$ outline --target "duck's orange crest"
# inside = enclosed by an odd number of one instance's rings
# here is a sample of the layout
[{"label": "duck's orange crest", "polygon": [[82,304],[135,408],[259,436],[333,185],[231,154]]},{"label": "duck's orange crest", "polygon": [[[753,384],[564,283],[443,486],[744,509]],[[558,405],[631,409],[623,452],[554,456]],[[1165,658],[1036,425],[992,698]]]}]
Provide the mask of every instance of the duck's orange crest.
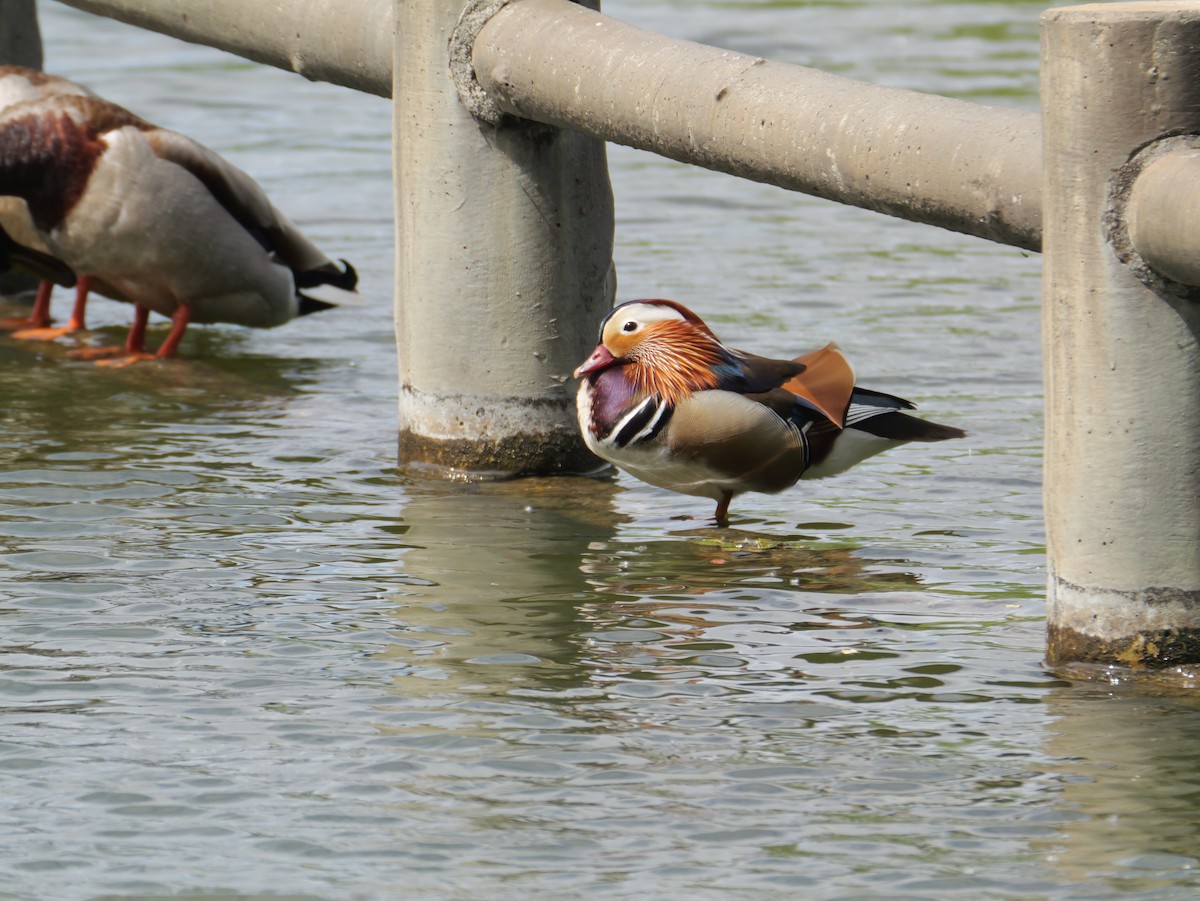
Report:
[{"label": "duck's orange crest", "polygon": [[686,321],[668,320],[649,325],[630,356],[629,374],[639,390],[659,395],[671,405],[675,405],[696,391],[716,388],[720,381],[715,369],[725,358],[720,344],[706,328],[702,331]]}]

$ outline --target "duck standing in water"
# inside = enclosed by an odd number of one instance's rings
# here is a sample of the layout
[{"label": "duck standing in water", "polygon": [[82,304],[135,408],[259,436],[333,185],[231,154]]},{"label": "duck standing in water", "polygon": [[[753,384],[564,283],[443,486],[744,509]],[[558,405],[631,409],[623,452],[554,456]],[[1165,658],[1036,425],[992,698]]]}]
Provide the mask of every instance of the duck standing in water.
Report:
[{"label": "duck standing in water", "polygon": [[[31,272],[40,279],[33,307],[28,317],[0,319],[0,331],[16,331],[18,338],[47,338],[86,328],[86,304],[89,291],[89,281],[86,277],[78,280],[72,277],[68,283],[61,277],[51,277]],[[93,96],[91,91],[77,83],[32,69],[13,65],[0,65],[0,114],[15,104],[57,96]],[[46,248],[41,244],[25,203],[17,197],[0,197],[0,229],[5,230],[6,247],[22,247],[41,254],[44,263]],[[50,303],[54,283],[76,286],[76,301],[67,327],[51,330]]]},{"label": "duck standing in water", "polygon": [[[136,304],[135,320],[118,364],[173,356],[190,322],[226,322],[267,329],[334,305],[303,295],[302,289],[325,285],[354,291],[358,276],[347,262],[340,267],[316,248],[272,203],[248,175],[197,142],[178,133],[156,127],[119,106],[92,96],[56,96],[14,105],[0,113],[0,194],[24,199],[41,243],[102,295]],[[154,355],[145,352],[145,326],[151,310],[172,319],[172,328]],[[93,357],[122,352],[107,347],[78,355]]]},{"label": "duck standing in water", "polygon": [[582,380],[577,397],[578,418],[585,443],[594,454],[652,485],[717,501],[716,522],[725,523],[731,498],[746,491],[776,493],[804,479],[835,475],[882,451],[910,441],[931,442],[966,436],[962,430],[916,418],[901,411],[915,406],[904,399],[855,386],[853,369],[835,344],[792,360],[769,359],[727,348],[698,316],[679,303],[667,300],[639,300],[616,306],[602,322],[598,347],[573,373]]}]

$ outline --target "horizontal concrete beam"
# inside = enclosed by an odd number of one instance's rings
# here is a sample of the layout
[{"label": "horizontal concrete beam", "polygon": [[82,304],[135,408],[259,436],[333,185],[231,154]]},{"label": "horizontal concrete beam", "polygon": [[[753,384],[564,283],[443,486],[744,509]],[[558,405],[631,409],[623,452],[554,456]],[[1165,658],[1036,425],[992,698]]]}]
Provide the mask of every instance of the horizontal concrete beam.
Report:
[{"label": "horizontal concrete beam", "polygon": [[1041,133],[1039,115],[880,86],[646,32],[564,0],[520,0],[502,6],[480,29],[473,48],[473,69],[482,91],[500,111],[658,153],[677,160],[892,215],[1038,251],[1041,241]]},{"label": "horizontal concrete beam", "polygon": [[1190,148],[1172,149],[1148,162],[1136,177],[1125,208],[1125,221],[1132,248],[1153,271],[1174,281],[1189,286],[1200,286],[1200,230],[1196,225],[1196,212],[1200,207],[1200,140],[1190,136],[1167,139],[1164,144],[1192,144]]},{"label": "horizontal concrete beam", "polygon": [[59,0],[67,5],[191,42],[211,46],[251,60],[298,73],[311,80],[328,82],[387,97],[391,95],[393,42],[392,0],[310,0],[285,3],[256,0]]}]

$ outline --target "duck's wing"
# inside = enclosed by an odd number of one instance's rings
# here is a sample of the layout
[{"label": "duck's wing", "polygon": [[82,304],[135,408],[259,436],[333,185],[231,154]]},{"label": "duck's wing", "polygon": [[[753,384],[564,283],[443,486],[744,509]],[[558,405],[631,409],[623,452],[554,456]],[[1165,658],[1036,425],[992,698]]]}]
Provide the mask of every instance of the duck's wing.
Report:
[{"label": "duck's wing", "polygon": [[716,368],[719,379],[718,388],[744,394],[754,394],[768,392],[781,386],[804,372],[805,364],[798,361],[768,358],[740,351],[731,351],[725,364]]},{"label": "duck's wing", "polygon": [[163,128],[146,132],[146,140],[158,157],[181,167],[198,179],[229,214],[269,252],[295,273],[298,289],[328,283],[347,290],[354,290],[357,278],[352,266],[341,269],[312,243],[295,225],[276,209],[260,186],[248,174],[197,142],[181,134]]},{"label": "duck's wing", "polygon": [[830,343],[825,347],[797,358],[795,362],[806,367],[799,375],[784,383],[783,388],[825,416],[831,423],[839,428],[843,427],[854,390],[854,370],[836,344]]}]

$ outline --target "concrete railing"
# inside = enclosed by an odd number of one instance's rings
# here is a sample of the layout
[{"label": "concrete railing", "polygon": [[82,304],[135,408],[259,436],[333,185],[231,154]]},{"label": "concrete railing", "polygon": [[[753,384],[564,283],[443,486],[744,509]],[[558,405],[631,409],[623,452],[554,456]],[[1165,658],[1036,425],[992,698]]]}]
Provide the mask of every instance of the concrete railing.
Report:
[{"label": "concrete railing", "polygon": [[298,0],[267,3],[260,0],[59,0],[67,5],[194,43],[211,46],[260,63],[296,72],[311,80],[327,82],[386,97],[391,95],[393,45],[392,0]]},{"label": "concrete railing", "polygon": [[[595,323],[612,303],[612,206],[602,142],[615,141],[721,171],[1006,243],[1044,250],[1044,341],[1047,391],[1045,500],[1049,551],[1049,659],[1156,666],[1200,663],[1200,301],[1200,228],[1200,2],[1153,0],[1055,9],[1042,15],[1043,116],[1037,116],[863,83],[643,32],[566,0],[450,0],[317,0],[262,9],[244,0],[62,0],[74,6],[334,82],[393,97],[397,232],[397,338],[401,362],[401,457],[460,470],[562,471],[588,466],[575,434],[569,373],[590,346]],[[12,38],[0,32],[0,51],[11,53]]]},{"label": "concrete railing", "polygon": [[487,120],[503,113],[566,128],[689,163],[824,198],[1029,249],[1041,249],[1040,127],[1036,114],[870,84],[799,66],[775,62],[643,31],[564,0],[523,0],[500,7],[471,40],[473,71],[484,100],[473,110]]},{"label": "concrete railing", "polygon": [[[1040,130],[1036,114],[873,85],[804,67],[769,61],[640,30],[568,0],[481,0],[470,5],[453,39],[454,76],[473,114],[495,124],[503,113],[561,127],[704,167],[1033,250],[1040,248],[1041,209]],[[389,97],[392,87],[392,0],[347,0],[264,6],[239,0],[59,0],[65,4],[329,82]]]}]

